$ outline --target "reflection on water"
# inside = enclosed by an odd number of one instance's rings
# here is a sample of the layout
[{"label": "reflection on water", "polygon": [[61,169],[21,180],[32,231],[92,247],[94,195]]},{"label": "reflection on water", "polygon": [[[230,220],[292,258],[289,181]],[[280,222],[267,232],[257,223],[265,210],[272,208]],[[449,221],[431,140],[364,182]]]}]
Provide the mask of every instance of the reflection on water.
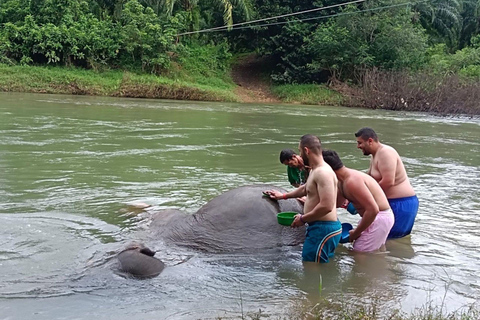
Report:
[{"label": "reflection on water", "polygon": [[[131,319],[183,319],[245,316],[254,313],[276,317],[323,306],[324,301],[362,305],[373,302],[384,312],[394,308],[409,311],[431,302],[452,311],[480,300],[480,281],[478,276],[480,208],[478,179],[480,175],[479,119],[436,117],[420,114],[322,107],[179,102],[133,99],[15,94],[0,94],[0,298],[0,314],[12,319],[59,319],[64,318]],[[420,210],[411,236],[387,242],[387,252],[380,254],[353,254],[346,245],[341,245],[330,263],[322,265],[301,262],[301,247],[273,248],[265,253],[208,255],[166,245],[159,239],[152,238],[148,228],[150,216],[159,209],[178,208],[192,213],[212,198],[229,189],[252,183],[271,183],[289,189],[285,168],[277,159],[282,148],[296,149],[299,137],[306,133],[318,134],[326,148],[336,149],[348,167],[366,169],[369,161],[356,147],[353,133],[363,126],[374,126],[382,141],[395,147],[401,155],[420,201]],[[132,239],[143,239],[168,266],[158,278],[142,281],[120,277],[114,273],[114,253]],[[339,209],[340,221],[356,224],[359,218]],[[152,205],[143,211],[135,207],[138,202]]]}]

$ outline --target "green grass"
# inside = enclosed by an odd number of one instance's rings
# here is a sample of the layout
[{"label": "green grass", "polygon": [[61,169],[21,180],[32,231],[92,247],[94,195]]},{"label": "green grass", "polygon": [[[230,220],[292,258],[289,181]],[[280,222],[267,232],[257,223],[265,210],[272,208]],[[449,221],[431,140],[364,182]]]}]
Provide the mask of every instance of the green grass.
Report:
[{"label": "green grass", "polygon": [[109,95],[113,92],[118,89],[122,80],[122,71],[111,71],[99,73],[95,71],[71,68],[49,67],[21,66],[9,66],[4,64],[0,64],[0,90],[5,91],[37,92],[54,93],[69,93],[84,90],[84,94],[101,95]]},{"label": "green grass", "polygon": [[353,306],[345,301],[335,305],[331,302],[321,303],[309,310],[303,310],[289,315],[287,319],[302,319],[307,318],[312,319],[351,320],[375,320],[379,319],[402,320],[475,320],[480,319],[480,310],[472,306],[466,306],[450,313],[443,310],[443,306],[434,306],[430,303],[414,310],[410,314],[399,310],[382,310],[378,305],[381,301],[374,301],[369,305],[362,304]]},{"label": "green grass", "polygon": [[[237,101],[237,97],[233,92],[234,85],[217,78],[199,79],[199,74],[190,82],[186,80],[155,76],[151,74],[145,74],[116,70],[100,72],[75,68],[59,67],[19,66],[11,66],[0,63],[0,91],[70,94],[96,95],[153,98],[215,101]],[[189,79],[185,75],[184,79]]]},{"label": "green grass", "polygon": [[[350,302],[344,301],[332,301],[322,300],[313,307],[307,307],[300,302],[284,315],[270,315],[261,310],[249,312],[241,311],[237,317],[233,317],[234,319],[251,320],[271,319],[280,320],[301,320],[305,319],[318,320],[328,319],[331,320],[377,320],[381,319],[398,320],[476,320],[480,319],[480,310],[474,306],[466,306],[453,312],[445,312],[441,306],[436,307],[431,304],[427,304],[408,313],[393,309],[383,310],[378,306],[381,302],[375,301],[368,305],[362,304],[354,305]],[[217,317],[216,320],[223,320],[223,317]],[[232,320],[232,317],[227,318]]]},{"label": "green grass", "polygon": [[204,83],[198,83],[164,77],[159,77],[152,75],[145,74],[125,73],[123,79],[121,87],[118,94],[114,94],[115,96],[153,98],[187,100],[214,101],[237,101],[237,97],[233,92],[233,88],[226,88],[222,86],[216,86],[214,81],[210,84]]},{"label": "green grass", "polygon": [[289,103],[295,103],[317,105],[340,105],[342,102],[342,96],[338,93],[330,89],[324,85],[307,84],[293,85],[290,84],[286,85],[279,85],[272,88],[273,93],[283,101]]},{"label": "green grass", "polygon": [[[229,67],[220,63],[212,58],[213,63],[204,61],[210,52],[200,52],[194,51],[172,63],[170,68],[160,76],[138,72],[138,73],[120,70],[113,70],[99,71],[68,67],[36,66],[21,66],[0,64],[0,91],[63,94],[109,96],[142,98],[236,102],[240,100],[235,92],[236,86],[231,77]],[[315,85],[282,85],[273,87],[272,91],[282,102],[319,105],[340,105],[342,101],[341,95],[323,85]]]}]

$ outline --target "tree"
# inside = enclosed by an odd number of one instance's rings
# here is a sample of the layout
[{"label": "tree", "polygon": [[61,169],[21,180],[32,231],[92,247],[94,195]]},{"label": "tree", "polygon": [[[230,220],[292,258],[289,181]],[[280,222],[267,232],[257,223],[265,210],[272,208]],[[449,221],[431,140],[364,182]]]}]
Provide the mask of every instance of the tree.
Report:
[{"label": "tree", "polygon": [[[234,8],[238,8],[243,14],[247,20],[249,20],[252,12],[251,5],[249,0],[213,0],[209,3],[214,4],[219,7],[219,9],[223,11],[223,21],[226,26],[231,26],[233,23],[233,12]],[[199,4],[199,0],[165,0],[166,11],[168,15],[172,15],[176,7],[177,7],[187,13],[187,19],[189,19],[190,25],[193,26],[193,22],[197,19],[198,21],[198,16],[196,17],[194,16],[198,13],[197,9]]]},{"label": "tree", "polygon": [[441,42],[446,41],[449,47],[454,51],[458,46],[458,42],[460,37],[460,33],[462,29],[462,16],[461,14],[464,1],[460,0],[433,0],[416,3],[413,8],[419,17],[418,17],[422,25],[430,35],[434,42]]},{"label": "tree", "polygon": [[462,13],[461,14],[463,22],[459,42],[459,50],[471,44],[471,39],[479,33],[480,21],[480,0],[464,0]]}]

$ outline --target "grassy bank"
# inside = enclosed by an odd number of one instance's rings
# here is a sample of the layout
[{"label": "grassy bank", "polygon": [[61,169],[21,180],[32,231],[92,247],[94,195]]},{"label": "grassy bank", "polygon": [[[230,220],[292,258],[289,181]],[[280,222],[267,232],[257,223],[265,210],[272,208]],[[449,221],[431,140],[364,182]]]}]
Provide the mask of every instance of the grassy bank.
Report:
[{"label": "grassy bank", "polygon": [[219,101],[238,101],[233,91],[235,85],[222,79],[216,79],[209,84],[197,78],[192,82],[147,74],[138,74],[119,70],[99,72],[88,70],[72,68],[27,66],[9,66],[0,64],[0,91],[11,92],[24,92],[41,93],[108,96],[188,100]]},{"label": "grassy bank", "polygon": [[[21,92],[105,96],[163,99],[210,101],[242,102],[241,98],[235,92],[236,86],[228,71],[222,72],[212,70],[208,73],[176,64],[162,76],[136,73],[118,70],[100,71],[61,67],[21,66],[13,66],[0,64],[0,91],[9,92]],[[341,95],[324,86],[314,85],[281,85],[272,87],[272,94],[277,97],[281,102],[320,105],[339,105],[342,101]]]},{"label": "grassy bank", "polygon": [[[0,91],[104,96],[206,101],[245,102],[243,97],[239,94],[229,69],[212,66],[199,68],[199,63],[191,63],[192,58],[181,63],[172,63],[172,67],[161,76],[117,70],[99,71],[62,67],[16,66],[0,64]],[[254,90],[260,89],[260,97],[270,95],[280,102],[298,104],[341,106],[402,111],[418,111],[431,113],[456,115],[461,114],[476,116],[480,115],[480,82],[461,78],[455,75],[442,76],[426,73],[415,74],[386,72],[373,70],[365,72],[361,86],[354,86],[334,80],[331,86],[309,84],[287,85],[268,85],[268,79],[247,78],[242,80],[255,84]],[[251,70],[247,68],[243,72],[248,75]],[[244,82],[243,88],[248,88]]]},{"label": "grassy bank", "polygon": [[288,103],[295,103],[315,105],[341,105],[344,99],[342,95],[330,89],[326,85],[304,84],[295,85],[290,84],[286,85],[272,86],[273,93],[282,101]]}]

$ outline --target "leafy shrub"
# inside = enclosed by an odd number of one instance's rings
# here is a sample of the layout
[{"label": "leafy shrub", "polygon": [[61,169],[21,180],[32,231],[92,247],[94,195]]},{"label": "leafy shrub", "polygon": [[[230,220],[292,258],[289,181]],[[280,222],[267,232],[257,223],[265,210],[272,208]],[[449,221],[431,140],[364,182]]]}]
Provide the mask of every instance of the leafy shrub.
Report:
[{"label": "leafy shrub", "polygon": [[[207,85],[210,84],[220,87],[231,86],[231,81],[228,75],[232,56],[228,48],[228,45],[225,41],[218,44],[204,44],[194,41],[187,44],[178,44],[175,48],[175,53],[172,59],[176,66],[170,69],[170,77],[177,78],[187,81],[192,81]],[[218,81],[214,84],[210,82]]]},{"label": "leafy shrub", "polygon": [[[344,15],[330,21],[323,26],[319,26],[309,39],[308,44],[313,53],[313,59],[309,67],[313,69],[328,69],[336,76],[343,79],[353,79],[356,73],[366,68],[376,67],[395,70],[408,69],[417,69],[425,62],[426,38],[423,31],[411,21],[411,14],[403,10],[393,10],[371,13],[367,12],[359,14],[357,7],[347,7],[343,13],[357,13],[353,15]],[[372,6],[379,5],[381,2],[375,2]]]},{"label": "leafy shrub", "polygon": [[[124,65],[156,73],[168,66],[170,59],[168,53],[172,49],[179,24],[178,19],[174,17],[161,21],[151,8],[145,8],[136,0],[127,0],[121,13],[119,21],[114,21],[107,16],[100,19],[89,12],[88,3],[84,0],[49,0],[42,2],[37,2],[23,10],[21,15],[13,13],[10,7],[14,4],[19,4],[24,0],[10,0],[5,3],[0,3],[0,21],[4,21],[0,33],[0,53],[4,56],[4,60],[16,61],[24,64],[29,63],[68,65],[77,65],[96,69],[102,65],[116,66]],[[23,20],[16,20],[21,16]]]},{"label": "leafy shrub", "polygon": [[455,74],[457,73],[468,78],[475,78],[480,79],[480,36],[472,39],[472,45],[459,50],[453,54],[448,54],[446,44],[439,44],[429,49],[428,54],[428,70],[436,74]]}]

